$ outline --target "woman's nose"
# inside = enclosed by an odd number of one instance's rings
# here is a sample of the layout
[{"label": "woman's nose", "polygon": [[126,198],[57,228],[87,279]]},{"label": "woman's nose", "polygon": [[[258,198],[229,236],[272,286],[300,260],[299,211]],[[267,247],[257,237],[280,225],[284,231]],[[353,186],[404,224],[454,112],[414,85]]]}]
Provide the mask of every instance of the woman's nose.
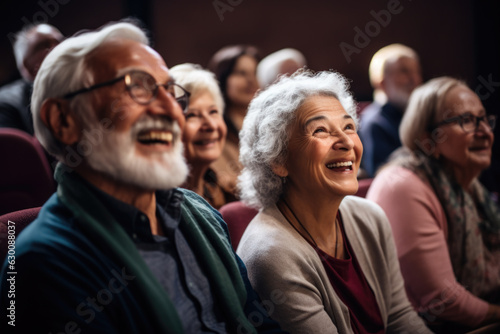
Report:
[{"label": "woman's nose", "polygon": [[335,140],[332,147],[336,150],[349,150],[353,148],[354,147],[354,143],[352,139],[346,134],[344,132],[340,132],[339,134],[334,136]]},{"label": "woman's nose", "polygon": [[203,114],[201,118],[202,125],[201,128],[206,131],[212,131],[216,128],[216,124],[215,119],[208,114]]}]

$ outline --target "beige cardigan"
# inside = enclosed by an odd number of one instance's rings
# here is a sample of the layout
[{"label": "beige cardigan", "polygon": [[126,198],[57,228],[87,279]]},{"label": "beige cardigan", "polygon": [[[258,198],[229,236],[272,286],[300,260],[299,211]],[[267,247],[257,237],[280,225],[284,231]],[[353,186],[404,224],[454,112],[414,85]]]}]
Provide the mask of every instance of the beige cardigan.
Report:
[{"label": "beige cardigan", "polygon": [[[316,252],[309,244],[286,220],[275,205],[263,210],[252,220],[241,239],[237,252],[247,266],[251,283],[260,296],[271,317],[279,322],[283,329],[292,333],[352,333],[349,311],[336,294],[330,282],[319,257]],[[365,199],[349,195],[342,202],[340,209],[345,232],[362,270],[375,296],[387,333],[432,333],[411,306],[406,295],[390,226],[385,214],[379,206]]]}]

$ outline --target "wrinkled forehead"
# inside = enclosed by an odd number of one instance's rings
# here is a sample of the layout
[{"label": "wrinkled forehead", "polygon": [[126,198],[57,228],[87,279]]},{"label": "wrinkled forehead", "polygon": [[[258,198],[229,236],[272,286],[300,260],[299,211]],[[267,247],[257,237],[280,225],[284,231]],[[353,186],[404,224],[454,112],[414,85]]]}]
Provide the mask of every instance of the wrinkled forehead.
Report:
[{"label": "wrinkled forehead", "polygon": [[120,39],[112,39],[105,42],[87,55],[85,60],[87,67],[94,73],[95,82],[109,80],[129,70],[141,70],[150,74],[159,82],[166,82],[169,78],[168,69],[162,57],[152,48],[142,43],[130,40]]},{"label": "wrinkled forehead", "polygon": [[448,116],[458,115],[467,112],[475,113],[485,111],[481,101],[477,95],[468,87],[464,85],[457,85],[448,91],[445,96],[442,105],[440,114],[448,114]]},{"label": "wrinkled forehead", "polygon": [[330,119],[339,118],[339,119],[348,114],[340,102],[335,96],[327,95],[314,95],[305,99],[304,101],[295,112],[296,126],[302,128],[313,119],[325,116]]}]

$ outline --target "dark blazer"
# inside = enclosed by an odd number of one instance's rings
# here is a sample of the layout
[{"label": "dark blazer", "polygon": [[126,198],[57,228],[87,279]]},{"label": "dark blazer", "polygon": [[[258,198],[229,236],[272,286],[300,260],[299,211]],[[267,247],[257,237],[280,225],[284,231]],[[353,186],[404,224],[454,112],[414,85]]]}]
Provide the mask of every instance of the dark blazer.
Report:
[{"label": "dark blazer", "polygon": [[23,79],[19,79],[0,88],[0,128],[16,128],[33,135],[34,133],[33,121],[30,107],[32,88],[32,84]]}]

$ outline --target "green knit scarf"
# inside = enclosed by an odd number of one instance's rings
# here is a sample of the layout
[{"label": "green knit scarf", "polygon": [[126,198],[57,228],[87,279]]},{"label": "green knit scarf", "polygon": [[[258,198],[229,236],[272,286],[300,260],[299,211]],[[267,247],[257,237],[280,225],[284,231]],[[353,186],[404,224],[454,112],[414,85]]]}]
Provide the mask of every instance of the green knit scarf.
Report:
[{"label": "green knit scarf", "polygon": [[[145,314],[149,315],[152,325],[157,333],[183,333],[182,323],[172,302],[164,289],[155,277],[138,252],[135,245],[121,226],[101,203],[95,197],[78,175],[60,163],[56,168],[55,177],[58,182],[57,194],[60,199],[74,214],[76,223],[89,238],[119,265],[135,276],[133,283],[137,291],[136,298],[141,304]],[[210,283],[214,294],[215,303],[219,306],[226,319],[228,332],[236,332],[238,327],[248,333],[257,333],[245,315],[243,309],[246,299],[246,290],[225,231],[220,224],[223,219],[203,199],[189,191],[180,189],[185,196],[181,209],[182,220],[179,226]]]}]

